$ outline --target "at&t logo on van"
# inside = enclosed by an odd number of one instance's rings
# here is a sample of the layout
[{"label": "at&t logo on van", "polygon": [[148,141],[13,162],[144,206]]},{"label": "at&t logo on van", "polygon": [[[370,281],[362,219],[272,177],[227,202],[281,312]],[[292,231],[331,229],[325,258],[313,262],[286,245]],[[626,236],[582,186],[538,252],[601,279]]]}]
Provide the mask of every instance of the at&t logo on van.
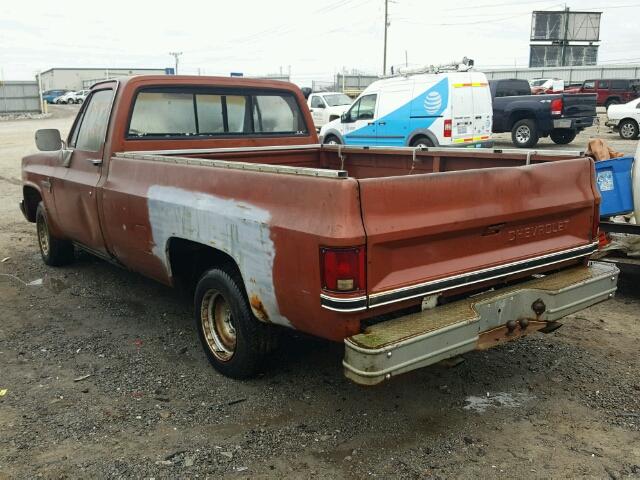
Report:
[{"label": "at&t logo on van", "polygon": [[423,105],[426,112],[431,115],[435,115],[438,114],[442,105],[442,98],[440,94],[436,91],[430,91],[425,97]]}]

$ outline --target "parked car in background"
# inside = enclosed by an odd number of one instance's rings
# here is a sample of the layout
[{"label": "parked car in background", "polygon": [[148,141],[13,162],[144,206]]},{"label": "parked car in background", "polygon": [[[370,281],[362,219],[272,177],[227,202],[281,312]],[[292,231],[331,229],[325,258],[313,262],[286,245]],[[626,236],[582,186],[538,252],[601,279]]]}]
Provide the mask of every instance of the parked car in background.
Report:
[{"label": "parked car in background", "polygon": [[71,91],[64,94],[54,99],[54,103],[59,104],[82,104],[88,93],[90,90],[82,90],[75,92]]},{"label": "parked car in background", "polygon": [[640,96],[640,80],[636,79],[596,79],[584,81],[580,87],[576,88],[566,89],[565,93],[595,93],[597,96],[597,105],[609,108],[610,105],[626,103]]},{"label": "parked car in background", "polygon": [[312,93],[308,97],[308,103],[316,129],[320,129],[324,125],[329,122],[339,118],[349,107],[354,102],[351,98],[345,94],[340,92],[317,92]]},{"label": "parked car in background", "polygon": [[55,90],[48,90],[43,92],[42,94],[42,98],[44,102],[51,104],[59,97],[66,94],[68,90],[61,89],[57,89]]},{"label": "parked car in background", "polygon": [[531,89],[531,93],[535,95],[552,93],[561,92],[565,90],[564,80],[555,78],[548,78],[546,79],[536,79],[529,81]]},{"label": "parked car in background", "polygon": [[511,132],[512,141],[515,146],[521,148],[531,148],[537,144],[539,138],[550,136],[554,143],[563,145],[572,142],[578,132],[592,125],[596,116],[596,94],[569,94],[563,93],[536,95],[531,95],[529,83],[525,80],[518,79],[490,80],[490,89],[493,102],[493,133]]},{"label": "parked car in background", "polygon": [[486,76],[479,72],[454,72],[450,73],[435,73],[400,76],[379,80],[368,86],[342,117],[325,125],[319,134],[323,143],[370,146],[418,146],[429,147],[438,146],[487,147],[492,145],[491,136],[492,114],[491,99]]},{"label": "parked car in background", "polygon": [[639,135],[640,113],[640,98],[638,98],[626,103],[622,105],[618,105],[614,104],[609,106],[607,110],[607,119],[604,125],[611,127],[614,131],[618,132],[621,138],[626,139],[637,139]]}]

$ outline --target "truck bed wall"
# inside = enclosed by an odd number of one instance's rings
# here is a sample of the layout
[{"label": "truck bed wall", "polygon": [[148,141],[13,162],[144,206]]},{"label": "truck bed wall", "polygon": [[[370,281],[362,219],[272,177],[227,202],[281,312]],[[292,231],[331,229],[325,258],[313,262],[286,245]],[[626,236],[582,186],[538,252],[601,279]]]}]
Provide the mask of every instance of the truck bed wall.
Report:
[{"label": "truck bed wall", "polygon": [[[522,166],[527,164],[526,153],[507,153],[499,154],[461,149],[433,152],[423,151],[415,153],[415,162],[412,150],[384,149],[362,149],[341,151],[344,161],[340,157],[338,152],[319,148],[312,150],[279,150],[264,151],[179,154],[186,157],[224,160],[321,169],[346,170],[349,176],[356,179],[387,177],[457,171],[462,170]],[[566,155],[551,156],[531,155],[529,160],[532,164],[569,159]]]}]

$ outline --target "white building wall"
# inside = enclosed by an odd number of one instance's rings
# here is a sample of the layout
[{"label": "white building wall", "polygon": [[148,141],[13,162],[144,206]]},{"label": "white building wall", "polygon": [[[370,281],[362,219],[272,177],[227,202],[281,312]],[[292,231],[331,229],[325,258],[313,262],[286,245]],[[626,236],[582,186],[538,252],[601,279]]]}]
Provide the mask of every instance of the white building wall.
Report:
[{"label": "white building wall", "polygon": [[54,89],[80,90],[89,87],[89,83],[109,78],[134,75],[158,75],[156,74],[165,75],[165,69],[137,69],[133,68],[129,69],[77,69],[55,68],[46,71],[41,74],[42,87],[43,91]]}]

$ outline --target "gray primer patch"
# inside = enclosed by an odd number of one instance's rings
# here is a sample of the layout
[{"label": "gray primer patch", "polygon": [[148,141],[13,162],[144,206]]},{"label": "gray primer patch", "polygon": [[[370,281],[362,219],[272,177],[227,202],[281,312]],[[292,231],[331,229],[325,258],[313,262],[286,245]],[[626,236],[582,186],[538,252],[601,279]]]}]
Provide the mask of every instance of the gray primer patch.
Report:
[{"label": "gray primer patch", "polygon": [[[289,321],[280,314],[273,284],[273,263],[275,251],[270,235],[270,213],[266,210],[250,204],[199,192],[195,192],[168,186],[151,186],[148,192],[148,209],[154,244],[153,253],[162,260],[169,273],[170,269],[167,251],[168,240],[173,236],[211,246],[228,254],[236,261],[242,275],[249,298],[257,296],[260,300],[270,322],[290,326]],[[253,309],[257,317],[261,314]]]},{"label": "gray primer patch", "polygon": [[489,407],[498,408],[513,408],[518,407],[529,401],[536,397],[531,395],[522,393],[517,393],[513,394],[501,392],[492,395],[487,392],[487,396],[480,397],[478,396],[469,396],[464,401],[468,403],[463,408],[466,410],[473,410],[479,413],[484,413]]}]

